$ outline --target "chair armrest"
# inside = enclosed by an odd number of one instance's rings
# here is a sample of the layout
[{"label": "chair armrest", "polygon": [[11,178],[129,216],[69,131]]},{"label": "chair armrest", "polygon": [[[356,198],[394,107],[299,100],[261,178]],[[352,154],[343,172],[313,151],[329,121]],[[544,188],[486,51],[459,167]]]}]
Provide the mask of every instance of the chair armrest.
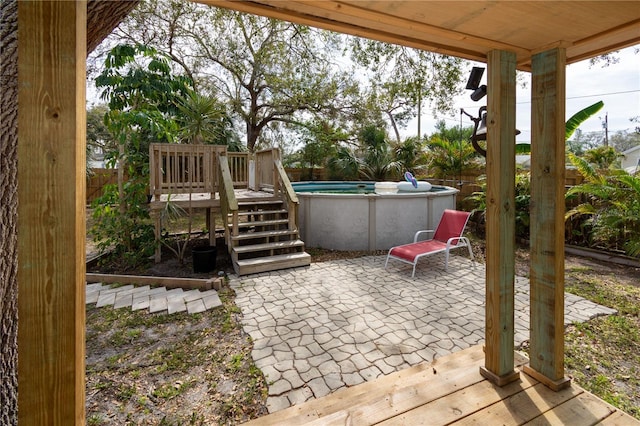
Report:
[{"label": "chair armrest", "polygon": [[436,231],[432,230],[419,230],[421,231],[417,231],[414,237],[414,243],[417,242],[420,235],[426,233],[433,233]]},{"label": "chair armrest", "polygon": [[[461,236],[459,237],[452,237],[447,240],[447,248],[452,247],[450,246],[457,247],[461,247],[470,246],[470,242],[468,238],[466,237]],[[454,244],[451,243],[454,241],[456,240],[458,241]]]}]

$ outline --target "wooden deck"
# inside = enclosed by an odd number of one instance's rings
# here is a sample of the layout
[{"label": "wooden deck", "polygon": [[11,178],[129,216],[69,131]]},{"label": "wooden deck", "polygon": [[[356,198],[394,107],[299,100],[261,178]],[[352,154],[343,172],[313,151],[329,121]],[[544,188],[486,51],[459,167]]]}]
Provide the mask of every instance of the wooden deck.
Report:
[{"label": "wooden deck", "polygon": [[246,425],[370,425],[374,424],[395,425],[464,425],[468,424],[487,425],[628,425],[640,425],[638,421],[574,384],[558,392],[553,391],[521,371],[528,360],[520,354],[515,354],[515,363],[521,379],[501,388],[495,386],[481,376],[478,369],[484,362],[483,346],[475,346],[439,359],[430,364],[425,363],[349,388],[341,390],[322,398],[306,402],[252,421]]}]

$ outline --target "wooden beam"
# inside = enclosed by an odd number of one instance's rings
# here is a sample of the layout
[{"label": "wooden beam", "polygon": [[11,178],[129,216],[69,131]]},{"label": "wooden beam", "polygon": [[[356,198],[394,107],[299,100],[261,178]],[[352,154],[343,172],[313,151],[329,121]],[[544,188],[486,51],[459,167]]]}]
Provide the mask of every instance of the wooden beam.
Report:
[{"label": "wooden beam", "polygon": [[425,40],[414,35],[403,35],[397,34],[395,28],[390,28],[386,31],[369,27],[370,22],[359,25],[351,23],[351,19],[347,17],[347,22],[336,21],[333,16],[325,17],[315,16],[286,7],[286,2],[282,2],[276,7],[261,2],[224,0],[194,0],[194,1],[212,6],[234,10],[286,21],[370,39],[429,51],[477,61],[484,61],[488,46],[465,44],[463,34],[456,35],[455,39],[463,41],[456,42],[457,46],[453,46],[450,39],[442,37],[436,40],[432,38]]},{"label": "wooden beam", "polygon": [[39,424],[56,425],[85,424],[85,332],[84,266],[85,258],[85,138],[86,128],[85,105],[86,8],[85,1],[20,1],[18,7],[18,96],[19,102],[18,125],[18,307],[19,314],[18,335],[18,424]]},{"label": "wooden beam", "polygon": [[483,376],[497,385],[501,386],[517,379],[520,375],[514,369],[514,298],[515,264],[515,153],[516,57],[514,53],[503,51],[492,51],[488,56],[487,155],[486,252],[487,256],[486,271],[486,300],[485,365],[480,369]]},{"label": "wooden beam", "polygon": [[531,297],[530,366],[525,371],[555,390],[567,386],[570,382],[564,375],[564,215],[565,208],[564,195],[565,163],[565,76],[566,60],[565,49],[557,48],[532,56],[532,93],[531,217],[531,264],[530,275]]},{"label": "wooden beam", "polygon": [[222,278],[216,277],[207,279],[185,278],[146,276],[120,275],[92,273],[86,273],[86,281],[89,283],[99,282],[104,283],[111,283],[139,285],[160,286],[173,289],[174,288],[209,290],[211,289],[220,290],[223,284]]}]

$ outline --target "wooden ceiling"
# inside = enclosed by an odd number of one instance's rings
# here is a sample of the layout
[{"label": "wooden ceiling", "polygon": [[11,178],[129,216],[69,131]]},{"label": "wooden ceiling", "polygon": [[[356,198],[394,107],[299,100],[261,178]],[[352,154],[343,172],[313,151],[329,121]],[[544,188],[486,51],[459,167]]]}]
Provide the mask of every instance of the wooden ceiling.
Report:
[{"label": "wooden ceiling", "polygon": [[566,47],[568,64],[640,43],[640,1],[419,1],[319,0],[297,1],[269,0],[242,1],[228,0],[197,0],[207,4],[256,14],[349,34],[408,46],[484,62],[489,51],[497,49],[516,52],[519,69],[530,70],[531,55],[556,47]]}]

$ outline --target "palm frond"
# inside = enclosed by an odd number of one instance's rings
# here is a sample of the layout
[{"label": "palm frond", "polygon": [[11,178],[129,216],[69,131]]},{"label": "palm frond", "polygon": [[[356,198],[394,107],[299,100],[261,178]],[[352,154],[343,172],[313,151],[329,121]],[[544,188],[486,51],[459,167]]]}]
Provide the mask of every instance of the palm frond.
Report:
[{"label": "palm frond", "polygon": [[597,211],[594,206],[588,203],[583,203],[566,212],[565,215],[565,221],[576,215],[593,215],[597,213]]},{"label": "palm frond", "polygon": [[565,140],[568,140],[572,136],[575,131],[581,124],[600,110],[605,104],[601,101],[587,107],[573,115],[565,124]]},{"label": "palm frond", "polygon": [[598,173],[596,169],[583,158],[579,157],[572,153],[568,154],[570,162],[574,165],[587,181],[595,183],[603,184],[606,182],[606,178]]}]

